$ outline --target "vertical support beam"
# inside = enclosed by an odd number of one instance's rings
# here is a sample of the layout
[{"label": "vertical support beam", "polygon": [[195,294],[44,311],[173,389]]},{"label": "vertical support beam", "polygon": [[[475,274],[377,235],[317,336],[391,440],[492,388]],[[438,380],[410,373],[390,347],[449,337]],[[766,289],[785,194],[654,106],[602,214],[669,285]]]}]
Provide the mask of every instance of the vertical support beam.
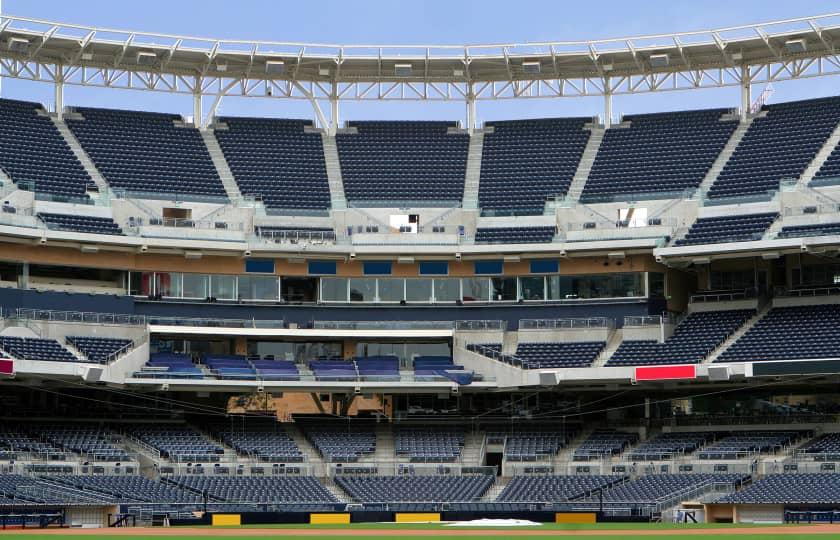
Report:
[{"label": "vertical support beam", "polygon": [[28,261],[21,264],[21,271],[20,276],[18,282],[18,286],[22,289],[28,289],[29,285],[29,270],[30,270]]},{"label": "vertical support beam", "polygon": [[746,119],[750,109],[752,101],[751,92],[751,80],[749,66],[745,65],[741,65],[740,98],[740,117],[742,121]]},{"label": "vertical support beam", "polygon": [[469,83],[468,90],[465,102],[466,106],[466,128],[469,134],[472,135],[476,127],[476,102],[473,83]]},{"label": "vertical support beam", "polygon": [[195,126],[202,129],[204,128],[203,101],[203,97],[201,89],[202,83],[201,77],[196,77],[195,82],[195,86],[193,92],[193,122]]},{"label": "vertical support beam", "polygon": [[604,77],[604,128],[611,128],[613,113],[612,93],[610,83],[610,77]]},{"label": "vertical support beam", "polygon": [[55,65],[56,74],[55,72],[54,93],[54,110],[59,120],[63,119],[64,97],[63,93],[64,89],[64,76],[63,65],[59,64]]},{"label": "vertical support beam", "polygon": [[334,84],[334,89],[329,101],[330,105],[330,122],[328,127],[327,125],[327,133],[333,137],[337,132],[338,127],[340,123],[340,102],[336,93]]}]

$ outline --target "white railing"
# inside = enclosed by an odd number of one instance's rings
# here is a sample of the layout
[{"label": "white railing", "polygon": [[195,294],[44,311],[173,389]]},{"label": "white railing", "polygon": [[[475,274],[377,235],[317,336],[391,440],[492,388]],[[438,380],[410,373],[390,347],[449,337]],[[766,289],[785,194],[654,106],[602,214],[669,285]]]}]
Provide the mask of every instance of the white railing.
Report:
[{"label": "white railing", "polygon": [[590,328],[612,328],[614,325],[614,320],[606,317],[592,317],[588,318],[573,318],[551,319],[520,319],[518,328],[527,330],[530,329],[567,329]]}]

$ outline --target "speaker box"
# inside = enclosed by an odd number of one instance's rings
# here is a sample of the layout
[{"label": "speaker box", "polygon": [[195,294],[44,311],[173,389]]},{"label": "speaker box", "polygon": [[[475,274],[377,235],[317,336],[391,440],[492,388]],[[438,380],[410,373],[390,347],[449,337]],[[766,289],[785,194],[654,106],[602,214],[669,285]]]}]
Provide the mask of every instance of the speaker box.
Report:
[{"label": "speaker box", "polygon": [[557,373],[550,372],[546,373],[539,373],[539,382],[541,386],[554,386],[559,384],[559,376]]},{"label": "speaker box", "polygon": [[730,378],[729,366],[710,366],[708,369],[708,376],[710,381],[728,381]]},{"label": "speaker box", "polygon": [[99,382],[103,372],[105,368],[95,367],[86,368],[82,376],[83,380],[88,383]]}]

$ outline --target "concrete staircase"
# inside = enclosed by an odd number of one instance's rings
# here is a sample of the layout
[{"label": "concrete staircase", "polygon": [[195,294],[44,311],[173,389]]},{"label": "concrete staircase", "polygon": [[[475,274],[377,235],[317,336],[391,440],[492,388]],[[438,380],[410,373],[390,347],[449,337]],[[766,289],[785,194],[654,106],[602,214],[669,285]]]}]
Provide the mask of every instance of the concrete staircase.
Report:
[{"label": "concrete staircase", "polygon": [[343,185],[343,181],[339,158],[335,136],[331,136],[326,134],[322,134],[323,148],[330,191],[331,203],[332,210],[340,210],[348,208]]},{"label": "concrete staircase", "polygon": [[396,461],[395,442],[395,438],[391,424],[382,424],[377,426],[376,431],[376,448],[374,454],[363,456],[359,461],[361,462],[381,464],[392,464]]},{"label": "concrete staircase", "polygon": [[605,347],[593,363],[591,367],[603,367],[612,355],[613,355],[620,345],[623,339],[623,333],[621,329],[615,329],[610,336]]},{"label": "concrete staircase", "polygon": [[799,184],[803,184],[807,185],[813,178],[840,142],[840,124],[838,124],[829,137],[802,174],[799,179]]},{"label": "concrete staircase", "polygon": [[100,193],[105,194],[109,192],[109,187],[104,177],[98,170],[93,162],[84,150],[78,140],[64,121],[59,119],[54,114],[49,116],[65,140],[76,157],[80,162],[87,173],[99,189]]},{"label": "concrete staircase", "polygon": [[484,456],[482,451],[484,447],[484,442],[485,436],[484,432],[468,432],[465,436],[464,446],[462,452],[461,459],[463,466],[481,466],[484,461]]},{"label": "concrete staircase", "polygon": [[720,355],[730,347],[768,313],[772,306],[772,301],[767,301],[757,312],[754,316],[747,320],[748,321],[732,334],[701,363],[707,364],[715,362]]},{"label": "concrete staircase", "polygon": [[478,209],[478,201],[484,134],[483,132],[475,131],[470,138],[470,140],[462,205],[463,209],[472,210]]},{"label": "concrete staircase", "polygon": [[328,476],[327,466],[323,458],[316,448],[312,446],[298,426],[286,422],[285,427],[287,433],[294,442],[304,456],[305,461],[312,467],[312,474],[321,477]]},{"label": "concrete staircase", "polygon": [[570,185],[567,196],[570,201],[577,202],[580,198],[601,144],[605,133],[605,129],[598,127],[592,127],[590,136]]},{"label": "concrete staircase", "polygon": [[212,129],[200,130],[201,137],[204,141],[216,170],[221,180],[228,197],[232,201],[236,201],[241,200],[242,194],[231,171],[221,148]]},{"label": "concrete staircase", "polygon": [[699,187],[700,193],[706,193],[712,186],[741,141],[755,118],[765,115],[767,113],[759,113],[758,115],[750,117],[743,121],[741,121],[703,179]]}]

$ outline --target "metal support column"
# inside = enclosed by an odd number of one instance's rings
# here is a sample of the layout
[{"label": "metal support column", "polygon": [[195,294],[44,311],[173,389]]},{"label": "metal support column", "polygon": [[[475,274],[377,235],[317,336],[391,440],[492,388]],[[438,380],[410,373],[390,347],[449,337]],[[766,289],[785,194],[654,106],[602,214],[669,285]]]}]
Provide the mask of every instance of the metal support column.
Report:
[{"label": "metal support column", "polygon": [[196,127],[200,128],[204,128],[203,101],[203,96],[201,90],[202,81],[200,77],[197,77],[195,83],[195,88],[193,92],[193,122]]},{"label": "metal support column", "polygon": [[334,92],[330,99],[330,125],[326,127],[328,134],[334,136],[337,132],[339,126],[340,120],[340,103],[336,94]]},{"label": "metal support column", "polygon": [[610,128],[611,126],[613,114],[612,93],[610,87],[610,78],[605,76],[604,83],[604,128]]},{"label": "metal support column", "polygon": [[751,93],[751,80],[749,67],[746,65],[741,66],[740,83],[740,87],[741,91],[740,96],[740,119],[745,121],[750,110],[752,100]]},{"label": "metal support column", "polygon": [[64,97],[63,98],[64,82],[64,72],[62,64],[56,65],[56,70],[54,86],[54,110],[58,118],[63,120]]},{"label": "metal support column", "polygon": [[472,82],[469,84],[465,104],[466,102],[466,128],[469,134],[472,134],[476,127],[476,104],[475,95]]}]

